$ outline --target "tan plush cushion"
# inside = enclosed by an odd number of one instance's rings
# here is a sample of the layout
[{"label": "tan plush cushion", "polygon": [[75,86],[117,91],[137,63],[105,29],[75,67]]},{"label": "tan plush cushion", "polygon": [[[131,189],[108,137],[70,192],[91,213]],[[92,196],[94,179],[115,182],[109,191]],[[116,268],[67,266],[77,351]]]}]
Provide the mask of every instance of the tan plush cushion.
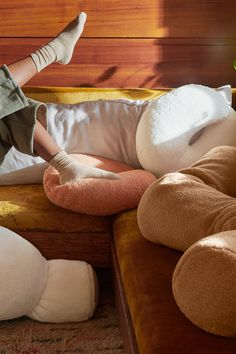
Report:
[{"label": "tan plush cushion", "polygon": [[236,219],[235,215],[236,205],[236,147],[230,146],[220,146],[212,149],[200,159],[188,168],[182,169],[174,173],[167,174],[152,184],[145,192],[139,204],[138,211],[138,218],[139,226],[144,236],[151,241],[157,243],[182,251],[186,250],[193,244],[204,237],[212,235],[222,231],[236,229]]},{"label": "tan plush cushion", "polygon": [[217,335],[226,336],[236,336],[236,230],[219,233],[205,238],[197,242],[188,249],[181,258],[176,267],[173,277],[173,291],[175,299],[180,309],[189,319],[193,323],[206,331]]}]

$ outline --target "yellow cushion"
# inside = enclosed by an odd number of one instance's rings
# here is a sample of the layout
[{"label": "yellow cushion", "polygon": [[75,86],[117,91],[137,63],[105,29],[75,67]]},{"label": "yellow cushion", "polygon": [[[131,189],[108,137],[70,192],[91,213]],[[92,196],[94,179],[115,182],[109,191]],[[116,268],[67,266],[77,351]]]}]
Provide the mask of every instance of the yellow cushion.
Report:
[{"label": "yellow cushion", "polygon": [[159,90],[137,89],[109,89],[87,88],[74,88],[52,87],[24,87],[23,90],[26,96],[34,99],[48,103],[50,102],[59,103],[71,104],[80,102],[85,101],[91,101],[101,99],[119,99],[121,98],[137,100],[141,99],[142,100],[150,99],[158,97],[164,93],[169,90]]}]

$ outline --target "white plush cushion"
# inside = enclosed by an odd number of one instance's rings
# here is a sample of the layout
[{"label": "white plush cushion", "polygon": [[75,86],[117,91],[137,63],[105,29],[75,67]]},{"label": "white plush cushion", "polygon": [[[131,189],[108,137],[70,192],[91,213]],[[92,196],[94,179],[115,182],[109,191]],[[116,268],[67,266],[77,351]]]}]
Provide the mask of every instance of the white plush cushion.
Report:
[{"label": "white plush cushion", "polygon": [[[221,88],[218,91],[205,86],[191,84],[183,86],[168,93],[162,96],[157,100],[148,105],[141,118],[137,128],[136,137],[136,146],[138,159],[143,168],[153,173],[158,177],[187,166],[198,160],[201,156],[215,146],[236,144],[236,112],[230,107],[231,101],[231,88],[228,86]],[[199,136],[195,135],[199,132]],[[194,141],[191,145],[191,140]],[[197,137],[195,141],[194,136]]]},{"label": "white plush cushion", "polygon": [[98,283],[95,273],[90,265],[85,262],[80,261],[54,260],[47,261],[35,247],[23,238],[15,233],[1,226],[0,228],[0,320],[5,320],[27,315],[34,319],[46,322],[53,322],[82,321],[91,317],[97,304],[98,296]]},{"label": "white plush cushion", "polygon": [[95,273],[91,266],[85,262],[80,261],[58,260],[50,260],[48,263],[48,283],[39,302],[30,315],[28,316],[34,319],[45,322],[56,322],[58,323],[72,321],[81,321],[89,319],[92,315],[97,304],[98,296],[98,285]]},{"label": "white plush cushion", "polygon": [[0,320],[10,319],[25,315],[31,312],[38,302],[45,287],[47,280],[47,262],[46,260],[35,247],[26,240],[15,233],[3,227],[0,227],[0,311]]}]

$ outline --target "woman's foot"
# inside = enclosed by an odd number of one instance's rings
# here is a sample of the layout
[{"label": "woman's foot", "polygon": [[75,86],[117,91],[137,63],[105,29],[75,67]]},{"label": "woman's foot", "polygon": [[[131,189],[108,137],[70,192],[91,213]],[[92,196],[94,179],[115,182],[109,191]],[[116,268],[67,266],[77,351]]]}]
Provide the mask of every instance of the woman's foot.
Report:
[{"label": "woman's foot", "polygon": [[68,64],[70,61],[73,54],[74,48],[83,31],[87,16],[85,12],[81,12],[79,16],[78,16],[66,26],[62,32],[54,39],[50,42],[49,41],[48,45],[53,48],[56,54],[56,61],[62,64]]},{"label": "woman's foot", "polygon": [[72,21],[51,41],[46,45],[42,47],[34,53],[31,54],[31,58],[32,58],[34,62],[38,72],[39,72],[47,66],[54,62],[58,62],[61,64],[68,64],[70,61],[73,54],[74,48],[83,31],[87,16],[85,12],[82,12]]}]

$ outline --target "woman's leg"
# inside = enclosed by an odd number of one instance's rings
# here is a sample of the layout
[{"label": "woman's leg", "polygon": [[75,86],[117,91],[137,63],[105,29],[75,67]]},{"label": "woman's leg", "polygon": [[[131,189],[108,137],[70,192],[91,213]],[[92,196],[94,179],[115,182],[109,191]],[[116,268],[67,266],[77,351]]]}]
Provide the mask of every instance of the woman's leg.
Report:
[{"label": "woman's leg", "polygon": [[53,138],[47,131],[41,123],[39,122],[41,118],[45,119],[45,111],[43,106],[42,109],[39,109],[38,112],[35,130],[34,132],[33,143],[33,148],[35,153],[49,163],[57,153],[58,153],[62,150],[56,143]]},{"label": "woman's leg", "polygon": [[[12,76],[19,86],[22,86],[32,78],[39,72],[49,65],[54,62],[58,62],[62,64],[68,64],[72,56],[74,48],[83,31],[84,26],[86,19],[86,13],[82,13],[68,24],[64,30],[56,37],[46,45],[37,50],[37,51],[29,56],[9,65],[8,68]],[[34,131],[33,144],[34,152],[48,162],[62,149],[55,143],[53,138],[49,135],[45,128],[40,122],[46,122],[46,112],[45,107],[41,106],[37,111],[37,115],[36,126]]]},{"label": "woman's leg", "polygon": [[31,57],[27,57],[25,58],[20,60],[16,62],[9,65],[8,64],[8,68],[11,74],[19,86],[22,86],[32,78],[38,73],[36,66],[33,61]]}]

